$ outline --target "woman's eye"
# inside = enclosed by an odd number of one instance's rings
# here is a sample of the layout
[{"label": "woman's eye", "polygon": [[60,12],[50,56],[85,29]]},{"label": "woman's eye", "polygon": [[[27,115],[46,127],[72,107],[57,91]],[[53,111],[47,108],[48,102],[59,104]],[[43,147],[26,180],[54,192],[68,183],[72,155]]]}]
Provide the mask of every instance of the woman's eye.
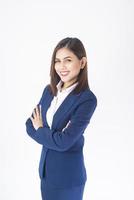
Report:
[{"label": "woman's eye", "polygon": [[[68,59],[65,61],[72,62],[70,61],[72,60]],[[56,61],[55,59],[54,63],[60,62],[61,61]]]}]

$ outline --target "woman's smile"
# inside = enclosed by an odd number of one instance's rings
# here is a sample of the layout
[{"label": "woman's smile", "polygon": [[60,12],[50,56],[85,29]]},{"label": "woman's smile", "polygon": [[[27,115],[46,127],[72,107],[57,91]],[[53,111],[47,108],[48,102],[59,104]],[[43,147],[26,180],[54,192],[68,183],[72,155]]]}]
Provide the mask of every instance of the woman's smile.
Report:
[{"label": "woman's smile", "polygon": [[64,71],[60,72],[61,76],[67,76],[69,73],[69,71]]}]

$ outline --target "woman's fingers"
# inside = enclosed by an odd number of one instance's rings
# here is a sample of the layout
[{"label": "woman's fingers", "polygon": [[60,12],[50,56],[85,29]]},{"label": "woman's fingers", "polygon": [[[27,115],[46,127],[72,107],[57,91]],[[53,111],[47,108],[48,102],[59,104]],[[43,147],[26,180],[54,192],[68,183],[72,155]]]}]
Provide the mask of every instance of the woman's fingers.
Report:
[{"label": "woman's fingers", "polygon": [[[37,105],[35,109],[34,107],[33,114],[33,120],[35,120],[39,119],[37,120],[42,119],[41,109],[41,105],[39,105],[39,108]],[[32,120],[32,119],[31,118],[31,120]]]},{"label": "woman's fingers", "polygon": [[32,116],[30,118],[33,123],[33,119],[34,120]]},{"label": "woman's fingers", "polygon": [[33,116],[30,117],[31,120],[35,129],[37,129],[39,127],[43,127],[42,117],[41,112],[41,104],[40,106],[36,106],[36,108],[34,108],[33,112]]},{"label": "woman's fingers", "polygon": [[40,110],[40,118],[42,119],[41,107],[41,105],[39,106]]},{"label": "woman's fingers", "polygon": [[39,105],[39,109],[37,105],[33,112],[34,118],[37,117],[38,118],[42,118],[41,111],[41,105]]},{"label": "woman's fingers", "polygon": [[39,119],[39,113],[38,106],[36,106],[36,114]]},{"label": "woman's fingers", "polygon": [[36,117],[36,113],[34,108],[33,113],[33,117],[35,118]]}]

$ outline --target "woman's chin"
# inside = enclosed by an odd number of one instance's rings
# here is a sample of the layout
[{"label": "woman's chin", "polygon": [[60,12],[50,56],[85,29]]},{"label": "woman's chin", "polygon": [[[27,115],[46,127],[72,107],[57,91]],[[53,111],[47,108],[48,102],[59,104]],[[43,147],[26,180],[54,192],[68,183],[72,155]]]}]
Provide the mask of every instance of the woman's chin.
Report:
[{"label": "woman's chin", "polygon": [[69,80],[69,78],[68,77],[64,77],[62,76],[60,77],[63,82],[68,82]]}]

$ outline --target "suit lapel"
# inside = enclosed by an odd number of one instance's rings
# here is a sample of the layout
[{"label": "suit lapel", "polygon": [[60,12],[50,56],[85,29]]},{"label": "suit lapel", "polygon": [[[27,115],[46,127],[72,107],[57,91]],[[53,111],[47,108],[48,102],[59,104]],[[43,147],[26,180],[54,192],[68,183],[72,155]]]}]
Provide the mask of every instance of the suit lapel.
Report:
[{"label": "suit lapel", "polygon": [[55,113],[53,117],[52,126],[52,128],[56,128],[61,121],[62,119],[70,109],[72,105],[76,102],[78,97],[80,94],[76,94],[78,95],[70,93],[67,95],[67,96],[58,108]]},{"label": "suit lapel", "polygon": [[[76,94],[72,94],[72,92],[68,94],[64,100],[60,105],[56,111],[53,117],[52,126],[52,128],[55,128],[53,129],[57,128],[58,125],[61,121],[64,116],[70,109],[73,104],[77,101],[79,96],[82,93]],[[45,125],[47,123],[48,127],[49,125],[47,122],[46,115],[48,109],[51,104],[52,101],[54,97],[49,91],[45,99],[43,109],[44,107],[43,112],[42,114],[44,119],[45,119],[44,121]]]}]

